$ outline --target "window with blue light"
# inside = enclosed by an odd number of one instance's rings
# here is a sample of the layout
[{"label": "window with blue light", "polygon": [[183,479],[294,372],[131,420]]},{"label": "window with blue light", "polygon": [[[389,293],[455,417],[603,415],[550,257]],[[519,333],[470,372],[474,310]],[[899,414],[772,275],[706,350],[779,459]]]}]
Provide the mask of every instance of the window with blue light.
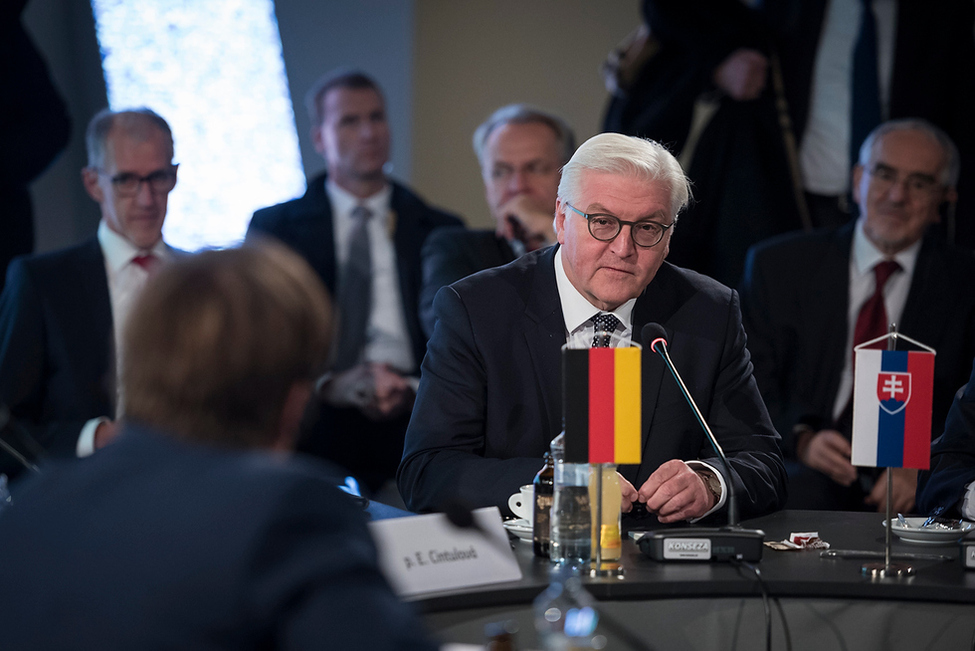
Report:
[{"label": "window with blue light", "polygon": [[163,235],[169,244],[187,250],[235,245],[242,239],[253,210],[299,196],[306,187],[273,0],[92,0],[110,107],[115,110],[143,106],[151,107],[171,124],[175,142],[175,162],[180,163],[178,183],[171,196]]}]

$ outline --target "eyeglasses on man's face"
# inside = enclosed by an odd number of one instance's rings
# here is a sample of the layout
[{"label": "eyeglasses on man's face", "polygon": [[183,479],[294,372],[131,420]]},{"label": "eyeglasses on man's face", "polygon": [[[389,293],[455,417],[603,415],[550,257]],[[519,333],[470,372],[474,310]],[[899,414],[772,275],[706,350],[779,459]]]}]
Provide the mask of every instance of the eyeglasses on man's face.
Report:
[{"label": "eyeglasses on man's face", "polygon": [[612,215],[606,214],[586,214],[565,201],[567,207],[587,220],[590,234],[599,241],[608,242],[614,240],[624,225],[630,226],[630,232],[633,242],[637,245],[644,248],[651,248],[660,243],[667,231],[674,224],[663,224],[650,220],[642,220],[634,222],[624,221]]},{"label": "eyeglasses on man's face", "polygon": [[[146,176],[142,176],[132,173],[119,173],[109,178],[117,195],[121,197],[133,196],[137,194],[142,184],[147,183],[154,194],[164,194],[169,192],[174,188],[176,181],[175,167],[167,170],[158,170]],[[99,169],[98,174],[108,176],[106,171]]]},{"label": "eyeglasses on man's face", "polygon": [[902,176],[899,170],[883,163],[878,163],[873,164],[867,171],[875,188],[883,192],[887,191],[896,185],[902,185],[906,194],[912,198],[922,199],[930,197],[942,189],[942,185],[934,176],[921,173],[913,173]]}]

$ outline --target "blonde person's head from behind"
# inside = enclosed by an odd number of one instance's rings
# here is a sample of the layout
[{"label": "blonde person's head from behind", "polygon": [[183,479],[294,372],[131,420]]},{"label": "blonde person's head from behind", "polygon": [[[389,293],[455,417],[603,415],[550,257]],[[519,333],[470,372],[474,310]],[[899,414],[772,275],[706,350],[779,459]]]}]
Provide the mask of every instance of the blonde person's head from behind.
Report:
[{"label": "blonde person's head from behind", "polygon": [[138,299],[124,332],[120,382],[125,404],[124,419],[156,427],[176,437],[230,447],[291,449],[316,376],[324,369],[331,337],[332,314],[327,294],[318,277],[300,257],[279,244],[260,242],[234,249],[206,251],[169,264],[155,276]]}]

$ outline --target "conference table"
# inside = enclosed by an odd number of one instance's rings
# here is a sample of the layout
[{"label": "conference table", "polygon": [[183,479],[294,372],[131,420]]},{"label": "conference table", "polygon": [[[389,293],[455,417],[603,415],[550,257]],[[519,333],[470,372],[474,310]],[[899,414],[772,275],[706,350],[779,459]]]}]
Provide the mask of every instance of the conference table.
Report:
[{"label": "conference table", "polygon": [[[608,640],[608,649],[634,648],[626,639],[632,634],[654,649],[764,649],[766,642],[766,621],[770,618],[772,649],[815,650],[972,649],[975,638],[975,571],[964,570],[958,542],[919,545],[903,542],[894,535],[891,551],[944,556],[948,559],[911,560],[916,574],[902,578],[872,578],[861,571],[864,560],[823,558],[818,550],[780,551],[765,548],[757,567],[762,584],[750,569],[730,563],[686,562],[657,562],[644,555],[631,540],[624,541],[621,563],[625,569],[623,578],[583,578],[583,586],[594,598],[602,619],[600,631]],[[519,649],[540,649],[533,627],[533,600],[551,584],[551,563],[533,556],[530,543],[512,539],[513,548],[524,577],[518,581],[422,595],[411,600],[423,615],[431,634],[442,642],[483,644],[485,625],[508,621],[516,627]],[[816,531],[834,549],[884,551],[884,516],[873,513],[783,511],[742,523],[746,527],[763,529],[767,541],[788,540],[791,533]]]}]

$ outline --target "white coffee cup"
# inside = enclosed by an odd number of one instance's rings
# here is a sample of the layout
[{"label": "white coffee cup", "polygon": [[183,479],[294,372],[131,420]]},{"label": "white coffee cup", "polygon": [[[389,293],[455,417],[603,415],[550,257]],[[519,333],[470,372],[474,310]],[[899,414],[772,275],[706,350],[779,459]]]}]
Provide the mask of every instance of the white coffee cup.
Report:
[{"label": "white coffee cup", "polygon": [[530,484],[521,487],[519,492],[514,494],[509,497],[508,504],[510,509],[515,515],[528,521],[528,525],[532,525],[534,512],[534,486]]}]

